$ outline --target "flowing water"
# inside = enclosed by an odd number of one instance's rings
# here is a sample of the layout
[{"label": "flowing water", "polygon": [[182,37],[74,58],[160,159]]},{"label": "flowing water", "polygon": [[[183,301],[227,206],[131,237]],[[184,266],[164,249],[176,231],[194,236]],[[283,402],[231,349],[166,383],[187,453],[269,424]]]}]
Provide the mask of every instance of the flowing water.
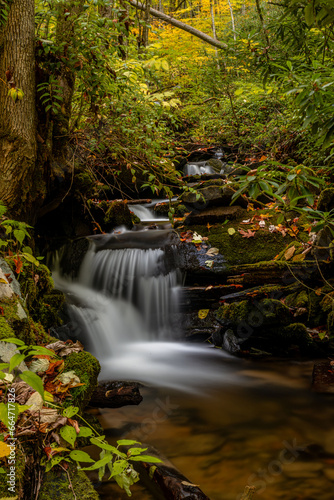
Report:
[{"label": "flowing water", "polygon": [[[125,232],[120,239],[124,248],[120,250],[117,235],[105,235],[97,239],[85,257],[78,280],[71,282],[56,277],[57,285],[67,293],[70,313],[75,327],[74,333],[100,361],[102,366],[101,379],[136,380],[144,383],[144,401],[137,407],[127,407],[117,410],[98,409],[100,419],[111,442],[126,436],[154,445],[213,500],[238,500],[246,484],[255,484],[259,490],[253,500],[334,500],[334,432],[332,426],[334,415],[333,401],[309,391],[312,364],[272,362],[265,365],[236,359],[218,349],[182,342],[178,325],[181,312],[177,309],[182,291],[182,274],[172,265],[178,247],[163,244],[170,241],[167,233],[147,231]],[[103,483],[98,490],[102,499],[126,499],[126,494],[109,483]],[[133,500],[157,499],[143,485],[135,485]],[[146,248],[153,240],[155,248]]]},{"label": "flowing water", "polygon": [[210,165],[206,165],[205,161],[201,162],[199,162],[187,163],[184,168],[184,174],[187,176],[195,175],[210,174],[214,174],[216,173],[214,169]]}]

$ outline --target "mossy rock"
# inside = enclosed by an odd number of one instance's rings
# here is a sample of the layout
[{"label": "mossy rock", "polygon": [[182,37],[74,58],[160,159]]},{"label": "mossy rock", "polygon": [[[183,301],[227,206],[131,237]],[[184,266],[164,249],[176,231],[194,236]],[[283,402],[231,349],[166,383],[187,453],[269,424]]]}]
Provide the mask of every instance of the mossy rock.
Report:
[{"label": "mossy rock", "polygon": [[330,338],[334,338],[334,311],[332,311],[328,314],[327,321],[327,327],[328,333],[330,337]]},{"label": "mossy rock", "polygon": [[132,215],[128,207],[127,203],[120,201],[113,201],[110,205],[106,213],[104,218],[104,222],[109,228],[113,228],[119,226],[125,226],[129,229],[133,228]]},{"label": "mossy rock", "polygon": [[289,324],[292,320],[290,311],[288,307],[278,300],[274,299],[263,299],[254,304],[250,300],[246,300],[229,304],[223,304],[218,310],[216,314],[217,318],[223,326],[233,329],[240,338],[250,337],[255,331],[266,331],[269,327],[285,326]]},{"label": "mossy rock", "polygon": [[[181,199],[183,203],[191,205],[194,208],[198,210],[203,210],[208,207],[217,205],[224,206],[228,206],[232,203],[232,198],[235,192],[233,188],[226,185],[221,185],[222,180],[218,179],[213,181],[206,181],[203,187],[202,183],[197,189],[197,193],[191,192],[182,193]],[[246,209],[247,203],[241,196],[235,203]]]},{"label": "mossy rock", "polygon": [[[30,267],[24,268],[20,275],[20,285],[22,296],[25,297],[25,306],[33,320],[39,322],[47,329],[53,326],[58,326],[62,324],[59,314],[65,301],[65,297],[63,293],[54,289],[54,283],[50,271],[47,266],[41,264],[32,271]],[[6,317],[8,316],[8,312],[6,312]]]},{"label": "mossy rock", "polygon": [[[230,222],[224,225],[218,224],[214,225],[209,229],[204,225],[193,225],[190,227],[185,227],[184,230],[190,229],[202,236],[208,237],[208,241],[211,246],[218,248],[221,254],[229,266],[244,264],[254,264],[259,262],[270,261],[285,248],[289,235],[284,238],[278,233],[273,233],[263,230],[257,231],[253,237],[249,238],[244,237],[238,232],[238,228],[246,230],[248,226],[240,226],[240,222],[236,221]],[[232,227],[236,232],[231,236],[227,231]]]},{"label": "mossy rock", "polygon": [[334,187],[330,187],[328,188],[323,190],[320,195],[318,201],[317,208],[319,211],[328,212],[334,208]]},{"label": "mossy rock", "polygon": [[85,385],[74,388],[70,390],[72,398],[65,405],[71,405],[78,406],[81,411],[86,407],[90,400],[92,395],[98,384],[97,380],[100,369],[100,364],[94,356],[87,352],[83,351],[78,353],[73,353],[63,359],[65,363],[64,372],[73,370],[79,378],[81,383],[85,384]]},{"label": "mossy rock", "polygon": [[171,202],[170,204],[167,202],[163,203],[159,203],[154,207],[154,211],[156,214],[163,215],[167,217],[170,207],[175,209],[174,215],[177,216],[181,217],[186,213],[189,211],[183,204],[178,201],[174,201],[176,202]]},{"label": "mossy rock", "polygon": [[[48,472],[44,474],[40,491],[39,490],[38,500],[73,500],[74,497],[73,492],[74,491],[76,498],[82,500],[98,500],[99,497],[92,484],[85,473],[71,464],[67,471],[67,473],[58,467],[55,467]],[[69,474],[72,486],[71,489],[69,482],[68,474]]]},{"label": "mossy rock", "polygon": [[0,316],[0,340],[3,339],[8,338],[15,337],[15,333],[13,329],[10,326],[5,318],[6,317]]}]

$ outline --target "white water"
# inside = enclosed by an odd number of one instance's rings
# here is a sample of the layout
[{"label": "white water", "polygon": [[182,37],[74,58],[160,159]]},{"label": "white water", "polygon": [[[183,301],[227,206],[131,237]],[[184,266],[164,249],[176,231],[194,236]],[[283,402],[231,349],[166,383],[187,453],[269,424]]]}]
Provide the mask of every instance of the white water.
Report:
[{"label": "white water", "polygon": [[142,222],[153,221],[169,221],[169,219],[157,215],[154,211],[155,210],[150,209],[148,205],[129,205],[129,210],[137,216]]},{"label": "white water", "polygon": [[210,174],[214,174],[216,173],[214,169],[209,165],[206,165],[205,162],[197,162],[199,163],[186,164],[184,168],[184,173],[186,176],[195,175]]},{"label": "white water", "polygon": [[90,250],[84,260],[78,281],[74,283],[55,276],[57,286],[67,294],[70,302],[69,310],[75,327],[75,334],[99,360],[102,368],[100,379],[134,380],[153,385],[194,392],[213,384],[237,382],[235,374],[236,368],[231,357],[222,351],[208,346],[183,343],[177,340],[180,336],[178,325],[178,307],[182,276],[178,271],[168,269],[163,249],[151,249],[147,250],[126,248],[122,250],[104,250],[97,252]]}]

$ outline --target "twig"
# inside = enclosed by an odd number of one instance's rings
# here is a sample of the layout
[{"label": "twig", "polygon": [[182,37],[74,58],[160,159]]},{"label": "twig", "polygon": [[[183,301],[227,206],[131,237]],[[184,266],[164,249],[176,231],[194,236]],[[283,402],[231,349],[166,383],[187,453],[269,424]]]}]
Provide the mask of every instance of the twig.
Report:
[{"label": "twig", "polygon": [[77,500],[77,498],[73,488],[68,470],[67,470],[60,464],[59,464],[61,468],[65,471],[68,477],[69,483],[69,488],[71,489],[74,496],[74,499]]}]

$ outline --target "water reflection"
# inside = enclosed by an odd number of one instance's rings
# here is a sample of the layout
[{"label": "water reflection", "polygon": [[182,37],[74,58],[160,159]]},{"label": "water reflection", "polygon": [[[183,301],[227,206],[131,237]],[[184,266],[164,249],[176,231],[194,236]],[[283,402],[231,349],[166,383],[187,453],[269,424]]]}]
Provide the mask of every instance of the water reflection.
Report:
[{"label": "water reflection", "polygon": [[[191,481],[199,485],[211,500],[237,500],[247,484],[253,484],[258,488],[253,500],[334,500],[334,430],[332,426],[334,411],[330,398],[314,394],[309,391],[312,363],[300,364],[287,364],[265,365],[246,364],[247,376],[255,382],[253,387],[227,386],[212,390],[209,397],[186,395],[171,390],[143,389],[144,400],[139,407],[127,407],[116,410],[100,409],[99,419],[112,443],[121,437],[130,437],[155,446]],[[132,498],[146,500],[156,497],[139,486]],[[99,493],[103,499],[110,498],[110,485],[104,484]],[[126,495],[117,493],[120,499],[125,499]]]}]

